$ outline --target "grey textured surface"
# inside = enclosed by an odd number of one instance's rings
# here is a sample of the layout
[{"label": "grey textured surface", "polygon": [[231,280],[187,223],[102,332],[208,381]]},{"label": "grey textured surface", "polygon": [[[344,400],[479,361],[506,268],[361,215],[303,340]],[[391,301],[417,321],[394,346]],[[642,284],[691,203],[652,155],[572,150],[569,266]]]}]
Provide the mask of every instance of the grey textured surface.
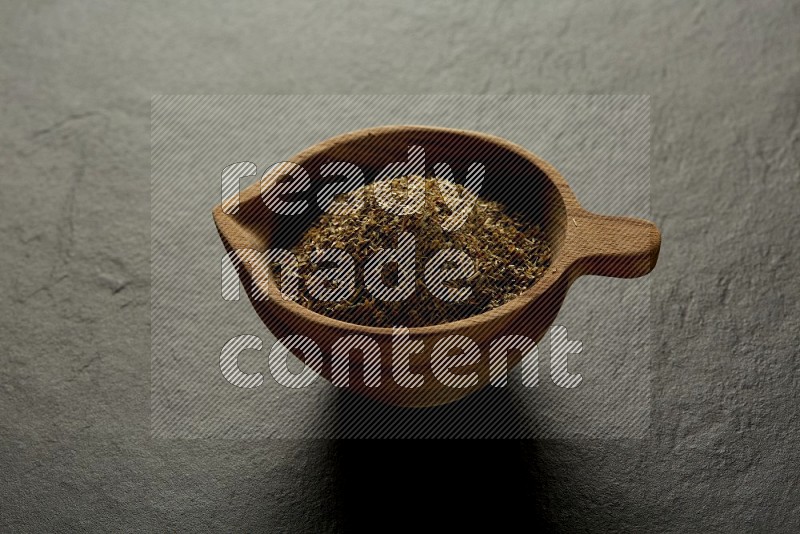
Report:
[{"label": "grey textured surface", "polygon": [[[457,2],[296,4],[288,2],[172,3],[3,2],[0,11],[2,222],[0,268],[2,355],[0,370],[0,525],[4,531],[81,530],[338,531],[366,525],[365,514],[377,512],[392,526],[419,524],[421,508],[448,524],[516,520],[564,531],[796,531],[800,526],[797,333],[798,329],[798,154],[800,150],[800,5],[796,2],[627,3],[603,0],[589,3]],[[149,101],[153,93],[644,93],[653,95],[652,212],[665,240],[653,279],[652,430],[647,440],[482,442],[160,441],[149,438]],[[402,491],[398,479],[416,485],[415,492]]]}]

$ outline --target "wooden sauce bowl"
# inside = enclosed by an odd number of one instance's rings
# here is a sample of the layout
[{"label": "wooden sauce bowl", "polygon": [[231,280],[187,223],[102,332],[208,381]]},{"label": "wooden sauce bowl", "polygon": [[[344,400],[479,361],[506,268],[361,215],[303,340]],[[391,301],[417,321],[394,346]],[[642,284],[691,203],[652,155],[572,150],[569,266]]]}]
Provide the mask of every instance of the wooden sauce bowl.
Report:
[{"label": "wooden sauce bowl", "polygon": [[[552,250],[551,263],[545,274],[530,288],[506,304],[479,315],[449,323],[409,328],[410,339],[424,341],[424,350],[410,358],[410,371],[424,375],[424,384],[414,388],[401,387],[392,378],[392,329],[353,324],[326,317],[283,297],[271,277],[265,287],[255,287],[254,267],[244,262],[238,273],[254,308],[268,329],[278,338],[298,334],[313,340],[321,349],[326,363],[318,372],[331,381],[330,348],[341,337],[359,333],[374,339],[381,348],[381,384],[375,388],[364,385],[361,354],[350,354],[349,389],[393,405],[423,407],[453,402],[489,384],[489,346],[492,340],[505,335],[524,335],[538,343],[558,314],[569,286],[577,277],[588,274],[624,278],[640,277],[653,270],[660,248],[660,232],[653,223],[640,219],[593,214],[582,208],[563,177],[547,162],[509,141],[484,133],[424,126],[385,126],[365,129],[337,136],[308,148],[288,160],[301,166],[311,177],[311,188],[295,198],[307,196],[309,208],[299,215],[278,215],[265,207],[258,182],[241,192],[236,213],[226,214],[221,203],[213,209],[213,217],[226,250],[292,248],[302,234],[322,213],[316,203],[317,190],[330,181],[320,177],[320,166],[337,161],[353,163],[364,172],[368,183],[389,164],[408,161],[408,148],[413,145],[424,147],[427,172],[432,172],[434,162],[449,163],[457,180],[464,177],[470,164],[480,161],[486,170],[481,196],[504,203],[509,210],[523,212],[538,222]],[[456,389],[440,383],[431,370],[431,353],[436,341],[451,335],[467,336],[479,345],[483,356],[477,364],[453,372],[478,372],[478,385]],[[523,356],[517,350],[508,354],[508,370],[520,362]],[[266,176],[262,179],[265,189],[272,188],[281,176]],[[253,298],[258,289],[267,299]],[[293,351],[298,358],[305,360],[303,352]]]}]

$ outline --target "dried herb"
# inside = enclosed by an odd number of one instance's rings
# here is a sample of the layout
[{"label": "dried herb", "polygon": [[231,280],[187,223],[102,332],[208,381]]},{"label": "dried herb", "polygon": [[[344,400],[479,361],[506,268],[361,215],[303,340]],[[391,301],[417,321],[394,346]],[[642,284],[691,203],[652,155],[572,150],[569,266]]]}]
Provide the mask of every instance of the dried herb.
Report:
[{"label": "dried herb", "polygon": [[[542,276],[550,263],[550,248],[540,235],[540,228],[519,214],[506,214],[503,204],[472,196],[473,207],[460,227],[452,231],[445,231],[441,224],[454,213],[443,195],[473,195],[466,188],[448,181],[413,176],[392,179],[389,185],[391,192],[400,198],[412,187],[424,187],[424,202],[416,214],[396,215],[382,208],[376,197],[376,183],[337,197],[337,201],[348,203],[360,197],[362,204],[358,211],[346,213],[329,212],[320,217],[302,236],[293,251],[298,259],[302,291],[299,302],[311,310],[339,320],[369,326],[425,326],[466,318],[502,305],[526,290]],[[369,294],[364,284],[363,269],[368,257],[382,249],[396,247],[400,232],[410,232],[416,238],[415,291],[408,299],[398,302],[384,302]],[[346,301],[334,302],[317,301],[309,296],[307,283],[312,274],[323,266],[311,264],[310,258],[313,251],[337,247],[350,254],[356,262],[355,290]],[[453,280],[448,287],[471,287],[471,295],[462,302],[446,302],[436,297],[424,286],[424,271],[429,259],[442,249],[459,249],[474,260],[475,273],[467,279]],[[391,285],[397,282],[390,265],[382,274],[384,283]]]}]

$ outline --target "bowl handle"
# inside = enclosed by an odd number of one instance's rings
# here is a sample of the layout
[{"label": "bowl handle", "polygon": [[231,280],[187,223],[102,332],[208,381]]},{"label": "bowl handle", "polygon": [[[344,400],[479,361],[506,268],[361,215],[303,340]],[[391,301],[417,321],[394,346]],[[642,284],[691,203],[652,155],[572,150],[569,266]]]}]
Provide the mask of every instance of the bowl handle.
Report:
[{"label": "bowl handle", "polygon": [[577,277],[584,274],[624,278],[634,278],[648,274],[654,268],[659,254],[661,241],[660,231],[652,222],[636,218],[600,215],[583,210],[568,221],[570,231],[575,237],[571,250],[573,275]]}]

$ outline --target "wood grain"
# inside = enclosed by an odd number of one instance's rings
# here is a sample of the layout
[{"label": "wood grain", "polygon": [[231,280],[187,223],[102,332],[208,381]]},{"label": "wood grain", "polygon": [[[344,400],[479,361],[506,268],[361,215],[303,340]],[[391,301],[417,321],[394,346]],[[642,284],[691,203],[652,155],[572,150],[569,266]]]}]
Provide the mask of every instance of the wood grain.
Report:
[{"label": "wood grain", "polygon": [[[479,315],[454,322],[409,329],[411,338],[423,341],[425,349],[411,358],[411,371],[423,374],[425,384],[417,388],[403,388],[391,379],[392,330],[346,323],[315,313],[296,303],[282,298],[272,279],[263,290],[269,295],[268,301],[253,299],[253,267],[245,264],[239,274],[253,306],[268,329],[277,337],[300,334],[315,341],[327,357],[331,347],[340,337],[353,334],[368,335],[380,345],[383,370],[381,386],[372,388],[364,386],[358,357],[351,360],[350,387],[369,397],[395,405],[423,407],[439,405],[457,400],[489,384],[488,349],[492,340],[505,335],[524,335],[539,342],[557,315],[570,284],[580,275],[596,275],[629,278],[645,275],[655,266],[660,247],[660,233],[654,224],[640,219],[599,215],[584,210],[559,172],[544,160],[509,141],[483,133],[424,126],[385,126],[352,132],[318,143],[290,159],[308,172],[314,185],[320,186],[319,166],[334,161],[347,161],[365,169],[369,175],[391,163],[405,161],[407,147],[414,144],[425,148],[427,165],[442,161],[450,163],[456,177],[462,176],[466,166],[477,160],[487,166],[486,195],[527,210],[542,222],[542,229],[554,252],[550,267],[545,275],[526,292],[504,305]],[[267,210],[261,199],[261,184],[255,183],[240,194],[240,208],[235,215],[224,214],[221,203],[213,209],[213,217],[227,251],[246,249],[263,250],[280,245],[285,247],[320,214],[311,209],[299,219],[276,215]],[[450,335],[467,336],[478,344],[483,355],[479,363],[463,371],[477,371],[479,379],[477,386],[462,389],[443,386],[432,373],[430,366],[431,352],[436,342]],[[272,188],[280,176],[268,176],[263,180],[265,189]],[[509,369],[521,361],[521,354],[513,353],[509,356]],[[511,181],[526,188],[524,199],[510,185]],[[330,361],[320,372],[331,381]]]}]

